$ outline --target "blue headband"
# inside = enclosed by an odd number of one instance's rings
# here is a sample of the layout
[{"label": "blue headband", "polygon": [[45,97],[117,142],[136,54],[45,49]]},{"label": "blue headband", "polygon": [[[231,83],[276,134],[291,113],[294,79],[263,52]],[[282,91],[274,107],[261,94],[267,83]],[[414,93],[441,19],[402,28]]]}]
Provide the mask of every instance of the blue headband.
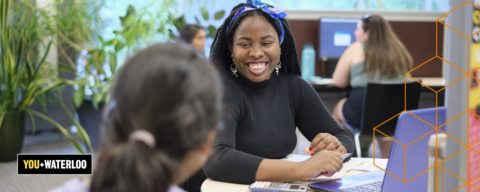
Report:
[{"label": "blue headband", "polygon": [[[243,7],[241,8],[235,13],[227,27],[226,29],[227,33],[230,26],[232,21],[234,20],[244,12],[252,10],[259,9],[263,11],[269,15],[272,18],[278,21],[280,25],[282,31],[280,37],[279,44],[281,45],[282,44],[284,39],[285,33],[283,26],[280,20],[286,17],[286,13],[282,10],[271,7],[268,7],[268,5],[263,3],[262,4],[260,0],[247,0],[248,6]],[[228,40],[227,43],[228,45]]]}]

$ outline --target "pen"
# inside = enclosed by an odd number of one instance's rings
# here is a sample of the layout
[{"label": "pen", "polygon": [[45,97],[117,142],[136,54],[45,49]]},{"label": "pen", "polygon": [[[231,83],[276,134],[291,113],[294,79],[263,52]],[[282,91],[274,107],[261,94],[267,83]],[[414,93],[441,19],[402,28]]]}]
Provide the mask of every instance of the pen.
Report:
[{"label": "pen", "polygon": [[347,153],[338,157],[342,160],[343,160],[347,158],[351,155],[351,153]]}]

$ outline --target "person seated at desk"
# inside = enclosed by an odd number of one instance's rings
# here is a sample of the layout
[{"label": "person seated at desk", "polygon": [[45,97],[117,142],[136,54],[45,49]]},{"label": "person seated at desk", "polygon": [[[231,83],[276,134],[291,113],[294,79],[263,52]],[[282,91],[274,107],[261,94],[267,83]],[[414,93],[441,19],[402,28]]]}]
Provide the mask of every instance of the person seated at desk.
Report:
[{"label": "person seated at desk", "polygon": [[[338,62],[333,75],[334,85],[341,88],[351,86],[352,88],[348,96],[340,100],[334,108],[332,115],[339,124],[345,122],[356,128],[360,128],[361,116],[363,110],[362,106],[364,98],[364,92],[367,85],[368,81],[404,81],[404,76],[411,68],[413,62],[412,58],[405,47],[393,32],[389,24],[385,19],[378,15],[373,15],[367,14],[357,23],[357,28],[354,33],[357,41],[351,44],[342,55]],[[389,142],[378,141],[382,152],[382,158],[388,158],[388,152],[390,147]]]},{"label": "person seated at desk", "polygon": [[203,53],[204,51],[205,42],[206,38],[206,33],[205,29],[202,26],[198,25],[192,25],[188,24],[183,26],[180,30],[180,34],[179,39],[184,42],[190,44],[194,47],[199,51]]},{"label": "person seated at desk", "polygon": [[[235,6],[216,34],[209,59],[214,60],[223,77],[223,81],[225,92],[223,117],[224,129],[219,132],[214,143],[212,156],[203,168],[205,175],[214,180],[233,183],[250,184],[256,181],[273,181],[282,182],[313,178],[320,175],[332,175],[340,169],[343,163],[339,156],[348,152],[352,152],[354,148],[353,141],[348,132],[341,128],[332,117],[311,85],[302,79],[300,75],[300,68],[294,38],[285,19],[286,14],[282,11],[258,1],[249,0],[246,2]],[[293,152],[297,142],[295,131],[297,127],[312,143],[309,149],[313,157],[306,161],[298,163],[278,160]],[[202,176],[203,172],[199,172],[196,179],[192,177],[191,181],[203,182]]]},{"label": "person seated at desk", "polygon": [[111,100],[104,112],[104,120],[101,132],[105,145],[100,152],[91,181],[72,180],[52,192],[60,192],[73,191],[80,192],[130,192],[134,191],[151,192],[184,192],[178,185],[197,172],[207,160],[212,148],[213,141],[219,124],[222,101],[222,89],[219,75],[215,68],[206,58],[192,47],[171,43],[154,45],[140,51],[130,58],[119,72],[112,90]]}]

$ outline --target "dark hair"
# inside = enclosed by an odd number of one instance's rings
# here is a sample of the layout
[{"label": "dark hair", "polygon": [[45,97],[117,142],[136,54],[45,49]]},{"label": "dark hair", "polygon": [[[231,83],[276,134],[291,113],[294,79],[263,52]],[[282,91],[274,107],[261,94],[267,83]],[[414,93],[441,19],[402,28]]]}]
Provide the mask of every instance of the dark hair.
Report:
[{"label": "dark hair", "polygon": [[362,28],[364,32],[369,31],[369,36],[365,44],[364,52],[365,58],[363,68],[369,75],[373,75],[376,71],[380,71],[380,77],[387,77],[392,78],[409,71],[412,67],[413,60],[408,51],[392,30],[388,22],[382,17],[378,15],[367,15],[362,18]]},{"label": "dark hair", "polygon": [[[229,67],[232,62],[230,50],[228,48],[227,41],[233,44],[233,35],[243,19],[248,16],[261,15],[265,17],[270,22],[277,32],[278,36],[280,36],[282,30],[278,21],[272,18],[266,13],[258,9],[244,12],[232,21],[227,32],[226,29],[232,18],[239,8],[249,5],[245,3],[241,3],[233,8],[229,15],[218,29],[211,47],[210,59],[215,63],[221,74],[231,73]],[[280,60],[282,64],[282,71],[293,73],[300,75],[301,74],[297,51],[294,38],[290,30],[289,25],[286,19],[280,19],[284,28],[285,34],[284,40],[281,46],[281,53]],[[270,7],[274,6],[268,5]]]},{"label": "dark hair", "polygon": [[[218,74],[212,64],[192,47],[185,44],[166,43],[154,45],[140,51],[130,58],[118,73],[114,86],[111,92],[111,100],[104,112],[104,121],[101,131],[104,147],[100,154],[96,168],[93,175],[90,191],[95,192],[151,191],[160,192],[166,191],[173,181],[178,178],[179,164],[190,150],[197,148],[206,142],[207,135],[213,129],[219,128],[219,124],[221,105],[222,89]],[[155,137],[156,143],[155,149],[140,141],[129,141],[130,133],[140,128],[149,131]]]},{"label": "dark hair", "polygon": [[194,25],[186,24],[188,25],[184,25],[180,30],[180,34],[179,39],[187,43],[192,43],[192,41],[199,30],[204,30],[204,28],[202,26],[198,25]]}]

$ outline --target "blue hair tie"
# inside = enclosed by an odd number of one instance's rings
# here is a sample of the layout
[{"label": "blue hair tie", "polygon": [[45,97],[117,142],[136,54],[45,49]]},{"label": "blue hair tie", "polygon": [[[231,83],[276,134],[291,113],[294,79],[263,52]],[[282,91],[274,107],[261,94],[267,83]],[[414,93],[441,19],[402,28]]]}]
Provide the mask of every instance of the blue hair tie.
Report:
[{"label": "blue hair tie", "polygon": [[[286,13],[282,10],[271,7],[268,7],[268,5],[263,3],[259,0],[247,0],[247,2],[248,6],[243,7],[237,10],[237,11],[232,18],[230,22],[227,26],[226,30],[228,33],[228,30],[230,26],[232,21],[234,20],[243,13],[247,11],[259,9],[263,11],[269,15],[272,18],[278,21],[280,25],[282,32],[281,32],[279,44],[281,45],[283,42],[285,34],[285,31],[282,24],[280,20],[286,17]],[[228,40],[226,44],[229,44]]]}]

